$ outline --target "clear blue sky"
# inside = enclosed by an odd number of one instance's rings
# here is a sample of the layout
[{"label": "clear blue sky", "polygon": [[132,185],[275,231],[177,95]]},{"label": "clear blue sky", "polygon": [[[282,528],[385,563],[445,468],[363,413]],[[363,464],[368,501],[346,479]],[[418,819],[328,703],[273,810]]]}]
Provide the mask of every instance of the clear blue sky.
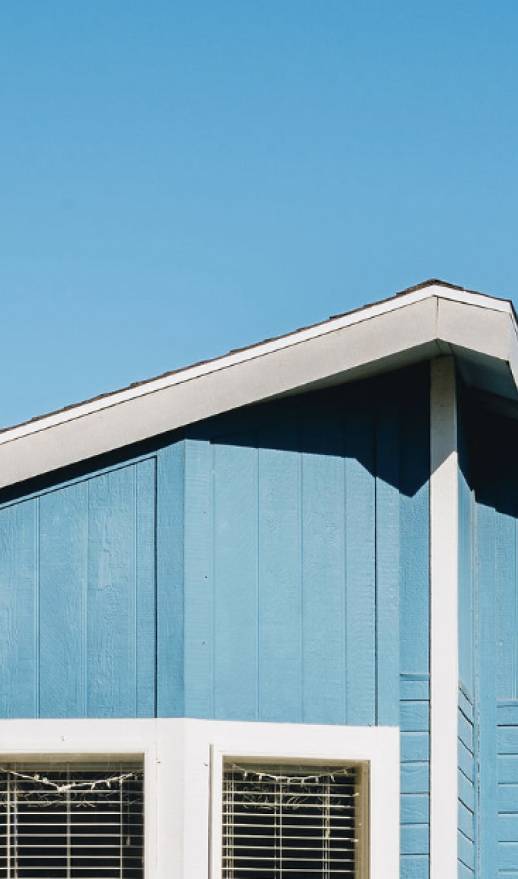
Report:
[{"label": "clear blue sky", "polygon": [[323,318],[433,276],[492,293],[518,297],[518,3],[514,0],[454,2],[314,0],[97,1],[5,0],[0,11],[0,287],[1,295],[0,424],[7,425],[66,404]]}]

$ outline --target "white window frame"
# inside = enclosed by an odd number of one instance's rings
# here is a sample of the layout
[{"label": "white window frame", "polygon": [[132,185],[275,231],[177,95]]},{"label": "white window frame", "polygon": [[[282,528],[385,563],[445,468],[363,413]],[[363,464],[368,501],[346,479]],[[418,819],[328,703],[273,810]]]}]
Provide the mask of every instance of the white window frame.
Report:
[{"label": "white window frame", "polygon": [[0,762],[44,762],[48,759],[94,761],[99,758],[113,760],[136,760],[143,762],[144,774],[144,879],[156,879],[157,797],[157,772],[158,762],[156,736],[152,721],[114,720],[42,720],[0,720]]},{"label": "white window frame", "polygon": [[72,757],[84,760],[106,757],[143,760],[145,809],[144,838],[144,879],[208,879],[220,879],[221,825],[221,785],[223,761],[227,756],[247,759],[349,762],[368,763],[370,780],[369,845],[370,879],[399,879],[399,729],[394,727],[359,727],[180,719],[108,719],[0,720],[0,760],[11,761]]},{"label": "white window frame", "polygon": [[399,779],[400,773],[399,732],[396,728],[372,727],[332,727],[301,724],[250,724],[235,724],[240,729],[226,730],[223,741],[213,744],[211,759],[212,816],[211,821],[211,879],[222,879],[222,804],[224,763],[228,760],[236,760],[271,763],[290,761],[312,764],[316,762],[343,763],[354,763],[368,766],[369,789],[368,796],[368,838],[362,855],[368,866],[367,879],[399,879]]}]

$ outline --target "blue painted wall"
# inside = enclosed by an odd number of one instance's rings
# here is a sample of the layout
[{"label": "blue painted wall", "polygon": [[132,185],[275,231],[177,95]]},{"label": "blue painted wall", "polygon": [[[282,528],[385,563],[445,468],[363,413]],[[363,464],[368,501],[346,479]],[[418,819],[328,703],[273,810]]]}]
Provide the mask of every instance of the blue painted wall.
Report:
[{"label": "blue painted wall", "polygon": [[151,459],[113,469],[7,503],[0,510],[0,713],[4,717],[150,716],[155,712],[155,462]]},{"label": "blue painted wall", "polygon": [[[472,549],[464,553],[463,575],[468,582],[470,565],[474,584],[475,620],[473,652],[474,662],[475,734],[474,746],[479,772],[478,812],[475,831],[478,837],[478,873],[481,877],[498,875],[510,879],[518,878],[518,515],[518,471],[516,453],[518,438],[518,422],[485,410],[479,400],[473,405],[464,405],[469,437],[469,485],[471,492],[471,519]],[[469,514],[467,503],[464,510],[467,535]]]},{"label": "blue painted wall", "polygon": [[[385,379],[278,402],[215,419],[188,432],[181,451],[169,450],[171,472],[184,468],[182,540],[171,523],[182,518],[163,457],[159,465],[159,535],[162,515],[161,489],[171,508],[167,542],[158,537],[162,563],[159,583],[182,582],[174,594],[184,622],[169,608],[166,619],[176,621],[167,647],[159,636],[159,650],[182,644],[159,668],[159,713],[223,719],[363,724],[401,724],[402,733],[402,876],[417,879],[428,875],[429,829],[429,533],[428,516],[429,422],[428,368],[424,368]],[[171,600],[166,586],[158,591]],[[171,551],[168,574],[166,547]]]},{"label": "blue painted wall", "polygon": [[5,717],[68,716],[187,716],[225,719],[402,725],[402,878],[421,879],[428,875],[429,825],[429,371],[426,365],[380,379],[269,403],[228,414],[121,455],[0,498],[0,714]]},{"label": "blue painted wall", "polygon": [[[474,537],[475,507],[474,493],[471,482],[469,440],[469,424],[462,402],[459,408],[459,433],[458,437],[459,459],[459,664],[458,699],[458,872],[460,879],[472,879],[477,873],[478,781],[478,731],[475,688],[477,659],[476,646],[476,590]],[[462,401],[462,387],[458,389]]]}]

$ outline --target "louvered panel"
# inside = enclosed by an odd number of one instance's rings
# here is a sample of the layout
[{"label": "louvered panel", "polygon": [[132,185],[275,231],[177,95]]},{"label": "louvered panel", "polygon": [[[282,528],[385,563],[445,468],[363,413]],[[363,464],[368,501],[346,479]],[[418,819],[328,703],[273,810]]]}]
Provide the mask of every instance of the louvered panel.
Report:
[{"label": "louvered panel", "polygon": [[287,879],[294,876],[303,879],[332,879],[336,877],[359,879],[361,836],[364,832],[362,817],[362,773],[358,767],[264,766],[246,766],[226,765],[224,772],[222,813],[223,831],[223,845],[222,858],[224,879]]},{"label": "louvered panel", "polygon": [[32,764],[9,764],[0,766],[0,879],[143,879],[144,826],[143,777],[142,767],[134,764],[52,764],[38,765]]}]

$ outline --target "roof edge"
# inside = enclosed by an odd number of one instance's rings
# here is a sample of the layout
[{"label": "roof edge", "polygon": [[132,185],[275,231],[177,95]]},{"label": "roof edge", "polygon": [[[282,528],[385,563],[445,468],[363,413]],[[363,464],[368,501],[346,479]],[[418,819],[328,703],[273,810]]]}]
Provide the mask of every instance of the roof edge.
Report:
[{"label": "roof edge", "polygon": [[211,373],[275,352],[336,331],[435,296],[495,311],[506,312],[511,315],[518,336],[515,314],[511,301],[470,290],[438,279],[431,279],[408,288],[384,299],[376,301],[309,326],[238,349],[212,359],[196,363],[83,401],[0,430],[0,446],[18,439],[120,404]]}]

